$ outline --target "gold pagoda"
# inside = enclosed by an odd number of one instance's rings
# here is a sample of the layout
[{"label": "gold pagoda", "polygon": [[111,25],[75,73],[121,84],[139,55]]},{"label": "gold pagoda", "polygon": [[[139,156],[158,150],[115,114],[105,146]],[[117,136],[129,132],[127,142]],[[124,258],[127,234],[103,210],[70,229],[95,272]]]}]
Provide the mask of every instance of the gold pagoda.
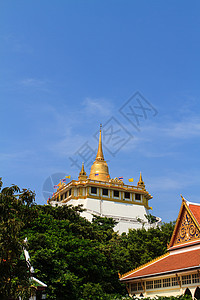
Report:
[{"label": "gold pagoda", "polygon": [[[82,215],[91,221],[94,215],[105,217],[111,217],[118,222],[116,229],[120,232],[128,232],[128,229],[133,228],[140,228],[143,226],[149,227],[150,225],[145,215],[148,215],[151,208],[149,205],[149,200],[153,198],[146,189],[141,173],[137,186],[127,185],[121,180],[117,178],[111,179],[107,163],[104,158],[102,146],[102,131],[100,126],[98,150],[94,163],[92,164],[89,176],[86,174],[83,163],[77,180],[72,180],[68,184],[63,183],[59,186],[53,197],[48,201],[49,204],[54,206],[71,205],[82,205],[85,210]],[[161,219],[155,217],[157,222],[161,221]]]}]

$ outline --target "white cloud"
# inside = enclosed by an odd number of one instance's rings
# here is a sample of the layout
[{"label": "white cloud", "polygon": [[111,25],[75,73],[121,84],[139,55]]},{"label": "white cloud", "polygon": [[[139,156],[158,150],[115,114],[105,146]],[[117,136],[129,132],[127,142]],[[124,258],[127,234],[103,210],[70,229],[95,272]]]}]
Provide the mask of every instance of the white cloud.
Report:
[{"label": "white cloud", "polygon": [[181,139],[185,139],[192,138],[198,136],[200,136],[200,119],[198,118],[193,118],[195,119],[187,120],[183,120],[183,121],[170,124],[168,128],[164,128],[163,130],[163,134],[164,133],[168,136]]},{"label": "white cloud", "polygon": [[33,78],[27,78],[22,80],[18,83],[20,83],[25,86],[34,86],[38,87],[39,86],[44,85],[45,82],[44,81]]},{"label": "white cloud", "polygon": [[27,151],[12,152],[8,153],[10,152],[4,153],[5,152],[0,153],[0,160],[3,161],[9,160],[9,161],[13,159],[14,160],[25,160],[30,158],[31,155],[32,157],[34,153],[32,151],[26,150]]},{"label": "white cloud", "polygon": [[48,86],[49,86],[49,82],[46,80],[39,79],[35,78],[25,78],[17,82],[21,87],[28,88],[38,89],[44,91],[49,92],[50,90]]},{"label": "white cloud", "polygon": [[[151,177],[149,181],[148,182],[148,186],[149,186],[157,191],[162,191],[179,190],[183,190],[189,187],[195,186],[199,185],[199,180],[200,176],[199,171],[194,170],[189,172],[188,171],[177,173],[179,172],[173,172],[165,174],[167,175],[156,177]],[[191,177],[191,173],[193,174]]]},{"label": "white cloud", "polygon": [[82,104],[84,108],[84,111],[89,114],[96,114],[106,116],[111,116],[112,114],[113,105],[110,100],[102,98],[97,98],[93,99],[88,97],[88,98],[85,99]]},{"label": "white cloud", "polygon": [[127,152],[136,151],[142,153],[143,156],[148,157],[154,158],[159,157],[176,156],[181,149],[177,149],[178,143],[182,143],[193,138],[200,137],[200,118],[195,116],[189,118],[178,121],[174,121],[166,119],[161,120],[159,119],[153,119],[151,123],[149,119],[148,125],[141,126],[141,132],[134,132],[131,125],[123,124],[124,127],[133,135],[133,139],[130,140],[121,150]]}]

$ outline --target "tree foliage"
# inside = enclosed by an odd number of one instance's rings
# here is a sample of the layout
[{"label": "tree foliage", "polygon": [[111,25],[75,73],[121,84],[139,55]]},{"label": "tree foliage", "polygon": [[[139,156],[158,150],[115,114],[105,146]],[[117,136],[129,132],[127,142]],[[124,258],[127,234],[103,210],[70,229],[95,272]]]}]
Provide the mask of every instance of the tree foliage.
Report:
[{"label": "tree foliage", "polygon": [[[89,294],[93,295],[93,299],[105,299],[110,295],[117,294],[125,295],[127,293],[124,285],[120,283],[118,273],[124,273],[166,252],[167,245],[170,239],[174,225],[173,223],[165,224],[158,228],[147,230],[143,229],[137,230],[130,230],[128,234],[124,234],[120,235],[113,230],[115,223],[111,218],[94,217],[92,223],[81,217],[79,213],[83,210],[79,207],[71,207],[67,206],[59,207],[46,206],[35,206],[34,211],[35,215],[23,231],[23,236],[28,236],[29,246],[29,250],[36,273],[37,277],[48,285],[48,299],[90,299]],[[95,290],[96,298],[93,294]]]},{"label": "tree foliage", "polygon": [[120,295],[128,294],[124,285],[120,283],[118,273],[124,273],[164,253],[173,231],[174,223],[164,224],[159,228],[132,230],[127,234],[120,235],[113,230],[115,223],[114,219],[94,216],[93,221],[89,222],[84,218],[80,217],[81,207],[73,207],[67,206],[57,207],[34,205],[34,193],[28,190],[20,190],[17,186],[1,189],[0,196],[0,242],[1,246],[0,263],[0,299],[14,298],[24,291],[29,291],[29,273],[25,262],[20,259],[22,251],[24,237],[28,238],[29,253],[31,257],[31,262],[35,270],[35,276],[47,284],[47,298],[61,300],[66,299],[81,300],[92,299],[103,300],[120,299]]},{"label": "tree foliage", "polygon": [[10,187],[6,187],[2,189],[2,182],[0,178],[0,299],[6,299],[15,298],[20,295],[25,297],[29,295],[30,286],[29,281],[30,273],[23,255],[23,250],[24,242],[20,232],[29,221],[28,215],[34,202],[35,194],[26,189],[20,190],[18,186],[13,185]]}]

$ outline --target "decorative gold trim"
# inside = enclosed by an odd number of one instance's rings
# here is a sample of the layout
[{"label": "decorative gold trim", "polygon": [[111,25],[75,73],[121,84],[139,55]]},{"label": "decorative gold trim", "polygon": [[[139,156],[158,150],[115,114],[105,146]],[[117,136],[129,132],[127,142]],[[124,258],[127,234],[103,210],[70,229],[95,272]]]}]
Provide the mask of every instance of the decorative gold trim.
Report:
[{"label": "decorative gold trim", "polygon": [[[176,244],[175,239],[178,233],[178,231],[180,228],[180,222],[182,221],[184,209],[186,210],[189,215],[199,231],[200,231],[200,225],[196,220],[194,216],[190,210],[187,204],[185,199],[184,199],[181,194],[182,200],[182,202],[178,217],[176,222],[175,226],[170,242],[168,246],[168,250],[169,249],[174,246],[181,245],[190,242],[191,240],[184,241],[181,243]],[[198,240],[197,238],[196,240]]]},{"label": "decorative gold trim", "polygon": [[142,269],[143,268],[144,268],[161,259],[169,255],[170,253],[169,252],[165,253],[165,254],[154,259],[149,262],[138,267],[128,272],[121,275],[119,276],[121,276],[120,279],[121,279],[131,274],[132,273],[133,273]]},{"label": "decorative gold trim", "polygon": [[[74,196],[74,188],[76,187],[78,192],[79,187],[81,191],[82,187],[86,187],[87,191],[87,197],[90,198],[98,199],[102,199],[106,201],[111,201],[125,203],[129,204],[140,205],[144,206],[148,209],[150,208],[148,204],[148,198],[147,192],[139,191],[137,190],[131,191],[123,188],[123,189],[116,187],[99,184],[89,183],[91,184],[85,183],[80,183],[82,184],[72,185],[68,186],[70,187],[66,187],[66,188],[61,190],[60,193],[65,194],[71,187],[72,191],[72,194],[74,198],[80,197],[82,199],[81,194],[77,194],[77,196]],[[111,196],[109,197],[105,197],[98,195],[91,195],[90,192],[90,187],[93,186],[94,186],[100,189],[106,188],[110,190],[112,195],[112,191],[117,190],[120,192],[125,192],[127,191],[134,195],[134,192],[141,194],[143,197],[143,198],[141,202],[131,199],[133,200],[123,200],[123,196],[122,193],[118,199]],[[57,197],[57,191],[53,197],[52,197],[50,201],[54,201],[55,197]]]},{"label": "decorative gold trim", "polygon": [[[59,192],[63,194],[67,192],[70,188],[72,189],[71,196],[72,194],[73,198],[77,199],[78,196],[74,196],[74,188],[86,187],[86,194],[87,198],[102,199],[106,201],[113,201],[119,203],[131,204],[143,206],[147,209],[150,209],[148,202],[152,197],[146,190],[144,190],[137,186],[127,185],[123,185],[119,184],[116,182],[114,183],[88,179],[84,180],[73,180],[68,184],[67,185],[63,184],[61,188],[60,186]],[[142,199],[141,202],[131,199],[133,200],[123,200],[122,193],[120,198],[119,199],[112,197],[105,197],[99,196],[101,195],[95,197],[95,195],[90,195],[89,191],[91,186],[94,186],[100,189],[101,189],[105,188],[110,190],[110,194],[111,194],[113,190],[117,190],[120,192],[128,192],[132,194],[132,199],[135,193],[142,195]],[[55,201],[58,197],[58,191],[56,191],[54,196],[49,200],[49,204],[51,201]],[[78,198],[83,199],[81,194]],[[68,202],[68,198],[67,201],[65,202]]]}]

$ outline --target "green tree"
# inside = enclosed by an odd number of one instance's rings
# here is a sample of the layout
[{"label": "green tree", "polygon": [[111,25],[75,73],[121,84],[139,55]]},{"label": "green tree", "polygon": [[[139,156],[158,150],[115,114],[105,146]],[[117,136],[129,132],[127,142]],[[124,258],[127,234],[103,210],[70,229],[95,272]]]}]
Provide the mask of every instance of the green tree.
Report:
[{"label": "green tree", "polygon": [[30,273],[23,255],[23,250],[24,244],[23,239],[21,236],[21,231],[24,225],[24,220],[28,220],[28,215],[27,213],[30,207],[34,202],[35,194],[26,189],[20,190],[18,186],[14,185],[10,187],[2,188],[2,181],[0,178],[0,298],[5,299],[16,298],[21,295],[25,300],[30,292],[30,285],[29,281]]}]

